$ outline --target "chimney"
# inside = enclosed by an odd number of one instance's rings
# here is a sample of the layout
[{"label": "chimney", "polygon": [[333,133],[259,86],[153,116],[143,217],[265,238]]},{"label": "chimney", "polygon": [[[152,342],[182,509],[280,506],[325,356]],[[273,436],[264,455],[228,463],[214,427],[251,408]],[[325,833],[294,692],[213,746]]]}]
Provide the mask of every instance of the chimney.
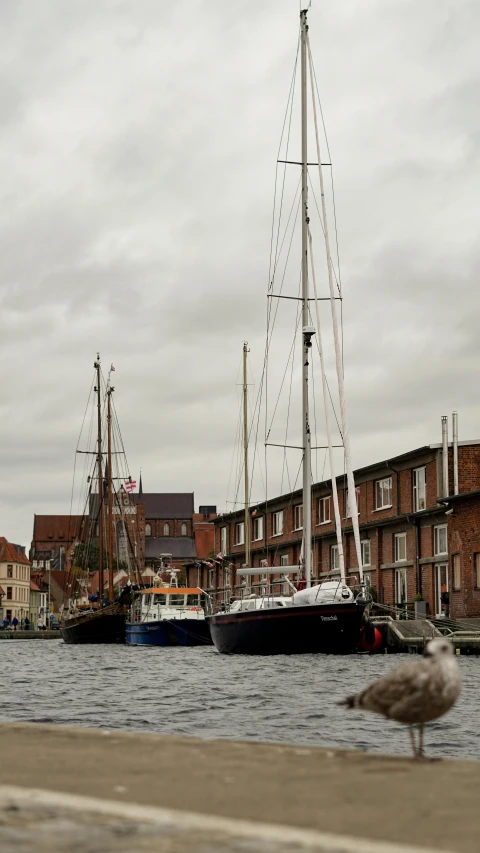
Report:
[{"label": "chimney", "polygon": [[443,493],[442,497],[448,497],[449,492],[448,473],[448,416],[441,416],[442,432],[442,469]]},{"label": "chimney", "polygon": [[458,469],[458,414],[455,410],[452,415],[453,446],[453,465],[454,487],[454,493],[456,496],[459,492]]}]

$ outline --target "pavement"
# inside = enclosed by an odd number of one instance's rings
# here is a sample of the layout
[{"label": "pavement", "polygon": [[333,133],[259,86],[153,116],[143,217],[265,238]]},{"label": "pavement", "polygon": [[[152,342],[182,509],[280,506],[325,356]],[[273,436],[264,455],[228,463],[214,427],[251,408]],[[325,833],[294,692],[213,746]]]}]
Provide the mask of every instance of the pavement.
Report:
[{"label": "pavement", "polygon": [[21,853],[35,849],[36,853],[68,851],[95,853],[155,851],[162,853],[234,853],[306,850],[352,853],[388,853],[438,851],[476,853],[480,848],[480,813],[478,807],[480,762],[454,761],[423,762],[356,751],[234,741],[207,740],[111,730],[98,730],[40,725],[0,723],[0,848]]}]

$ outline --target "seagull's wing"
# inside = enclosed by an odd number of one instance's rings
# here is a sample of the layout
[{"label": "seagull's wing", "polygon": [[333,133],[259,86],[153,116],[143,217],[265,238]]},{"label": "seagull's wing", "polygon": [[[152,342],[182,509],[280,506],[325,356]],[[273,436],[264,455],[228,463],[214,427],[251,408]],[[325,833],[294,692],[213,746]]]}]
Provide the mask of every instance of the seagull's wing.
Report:
[{"label": "seagull's wing", "polygon": [[358,707],[381,714],[388,718],[394,719],[404,722],[411,722],[416,720],[415,709],[424,701],[426,688],[431,674],[429,665],[427,661],[416,661],[403,664],[377,681],[372,684],[355,697],[354,707]]}]

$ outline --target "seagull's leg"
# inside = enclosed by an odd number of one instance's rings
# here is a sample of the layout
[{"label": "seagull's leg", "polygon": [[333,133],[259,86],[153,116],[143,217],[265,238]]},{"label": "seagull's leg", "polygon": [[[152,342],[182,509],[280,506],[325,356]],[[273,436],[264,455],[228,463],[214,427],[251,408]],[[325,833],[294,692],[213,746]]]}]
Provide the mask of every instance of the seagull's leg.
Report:
[{"label": "seagull's leg", "polygon": [[422,759],[425,758],[423,743],[424,729],[424,724],[422,723],[419,727],[419,741],[418,758]]},{"label": "seagull's leg", "polygon": [[413,752],[414,759],[418,757],[417,749],[414,735],[414,731],[412,726],[410,726],[409,729],[410,738]]}]

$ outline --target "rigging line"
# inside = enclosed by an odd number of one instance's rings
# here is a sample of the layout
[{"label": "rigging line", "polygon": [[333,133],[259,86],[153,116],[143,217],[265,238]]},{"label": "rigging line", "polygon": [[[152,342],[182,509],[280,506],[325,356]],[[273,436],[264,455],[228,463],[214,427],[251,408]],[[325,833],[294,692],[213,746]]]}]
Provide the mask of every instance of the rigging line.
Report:
[{"label": "rigging line", "polygon": [[79,434],[75,451],[74,468],[70,504],[70,518],[68,532],[70,539],[70,526],[72,514],[73,501],[74,487],[75,481],[76,461],[77,451],[79,446],[87,413],[89,406],[93,388],[94,384],[94,377],[92,380],[83,417]]},{"label": "rigging line", "polygon": [[341,580],[344,585],[346,581],[341,522],[333,451],[330,429],[324,359],[323,355],[322,332],[321,328],[319,308],[312,244],[312,240],[310,228],[308,228],[309,253],[310,263],[312,274],[312,281],[314,290],[317,325],[317,335],[319,342],[319,348],[323,393],[325,424],[332,482],[332,492],[334,507],[334,514]]},{"label": "rigging line", "polygon": [[297,334],[300,321],[301,318],[297,309],[297,318],[295,327],[294,334],[287,361],[280,386],[275,405],[268,432],[267,438],[269,437],[273,424],[283,388],[283,387],[292,356],[294,351],[295,343],[297,339]]},{"label": "rigging line", "polygon": [[[297,199],[297,195],[301,192],[301,175],[297,184],[287,220],[284,228],[283,235],[278,252],[276,255],[275,268],[274,275],[271,282],[273,286],[275,276],[285,241],[287,236],[288,230]],[[282,279],[282,284],[280,288],[280,292],[281,294],[286,272],[286,268],[288,264],[289,253],[288,252],[285,264]],[[296,214],[293,221],[293,229],[297,219],[297,215]],[[289,248],[291,248],[291,239],[290,241]],[[298,212],[298,205],[297,207],[297,214]],[[271,287],[268,289],[271,291]]]},{"label": "rigging line", "polygon": [[[341,421],[343,429],[343,440],[347,471],[349,502],[352,509],[352,522],[360,581],[363,585],[363,573],[358,515],[356,511],[356,497],[354,477],[352,468],[346,398],[344,385],[343,364],[339,337],[332,271],[333,264],[329,247],[328,228],[320,153],[320,147],[315,100],[313,88],[311,85],[312,99],[317,157],[319,164],[319,175],[322,204],[322,217],[324,225],[325,245],[325,252],[327,260],[327,267],[335,354],[336,368],[340,402]],[[306,38],[307,50],[310,68],[310,81],[313,77],[310,45],[307,31]]]},{"label": "rigging line", "polygon": [[[272,322],[268,314],[267,329],[267,339],[266,348],[269,352],[280,304],[280,300],[279,296],[276,300]],[[280,288],[280,295],[282,291],[293,242],[295,231],[294,226],[292,229],[289,246]],[[297,208],[294,223],[295,224],[298,218],[301,204],[301,194],[298,199]],[[273,311],[273,299],[269,299],[268,302],[270,303],[267,309],[267,313]],[[269,437],[266,433],[265,441]]]},{"label": "rigging line", "polygon": [[[295,479],[293,487],[290,492],[289,501],[286,508],[290,508],[293,506],[294,494],[296,490],[298,481],[303,464],[303,455],[302,455]],[[274,560],[278,553],[280,548],[283,547],[283,543],[277,542],[274,549]]]},{"label": "rigging line", "polygon": [[[291,401],[294,367],[294,359],[292,356],[291,363],[291,367],[289,391],[287,413],[285,432],[285,445],[287,444],[289,422],[290,416]],[[286,468],[289,487],[291,487],[290,473],[288,463],[287,450],[285,446],[284,450],[284,461]],[[294,343],[298,327],[301,310],[301,303],[297,302],[297,314],[295,328]],[[300,270],[298,294],[300,294],[302,281],[302,275]],[[283,471],[282,469],[281,490],[281,494],[283,490]]]},{"label": "rigging line", "polygon": [[313,73],[313,79],[315,86],[322,124],[326,143],[327,150],[329,157],[329,162],[332,164],[330,172],[331,182],[334,220],[334,226],[336,242],[337,263],[340,293],[342,289],[341,272],[339,252],[339,248],[337,222],[333,172],[333,167],[325,121],[322,106],[313,58],[311,56],[311,69]]},{"label": "rigging line", "polygon": [[[322,216],[318,205],[317,198],[315,192],[313,183],[310,176],[310,174],[308,171],[308,176],[309,186],[312,192],[313,197],[319,218],[322,231],[325,238],[324,227],[322,220]],[[332,271],[337,287],[338,293],[341,298],[341,289],[339,281],[336,271],[332,262]]]},{"label": "rigging line", "polygon": [[229,503],[230,489],[233,467],[237,451],[237,446],[239,438],[242,403],[241,398],[240,400],[237,420],[237,424],[234,439],[232,456],[226,494],[225,505]]},{"label": "rigging line", "polygon": [[[275,259],[272,272],[272,260],[273,232],[275,220],[275,205],[277,190],[278,162],[276,163],[275,182],[274,205],[272,221],[272,242],[270,255],[268,288],[270,289],[273,284],[278,255],[278,243],[283,204],[285,186],[286,170],[287,166],[284,164],[281,195],[278,216],[278,222],[275,253]],[[290,107],[286,145],[286,160],[288,155],[291,128],[295,86],[298,63],[298,58],[300,43],[300,29],[299,31],[294,67],[284,119],[277,157],[277,161],[280,156],[289,106]]]},{"label": "rigging line", "polygon": [[[329,160],[331,164],[330,173],[334,227],[336,249],[337,261],[338,277],[335,275],[340,296],[342,296],[342,292],[343,288],[342,283],[339,247],[336,205],[333,163],[331,157],[326,127],[316,74],[312,56],[309,47],[310,59],[310,70],[316,90],[320,113],[326,144]],[[342,371],[344,369],[344,337],[343,314],[343,305],[341,301],[340,312],[341,328]]]},{"label": "rigging line", "polygon": [[[314,421],[315,446],[317,447],[319,442],[318,436],[317,423],[316,401],[315,384],[315,376],[313,368],[313,349],[312,352],[312,362],[311,369],[312,389]],[[315,483],[318,479],[318,449],[315,449],[315,481],[313,478],[313,471],[311,471],[311,481]],[[313,320],[309,305],[309,313],[311,325],[314,326]]]}]

